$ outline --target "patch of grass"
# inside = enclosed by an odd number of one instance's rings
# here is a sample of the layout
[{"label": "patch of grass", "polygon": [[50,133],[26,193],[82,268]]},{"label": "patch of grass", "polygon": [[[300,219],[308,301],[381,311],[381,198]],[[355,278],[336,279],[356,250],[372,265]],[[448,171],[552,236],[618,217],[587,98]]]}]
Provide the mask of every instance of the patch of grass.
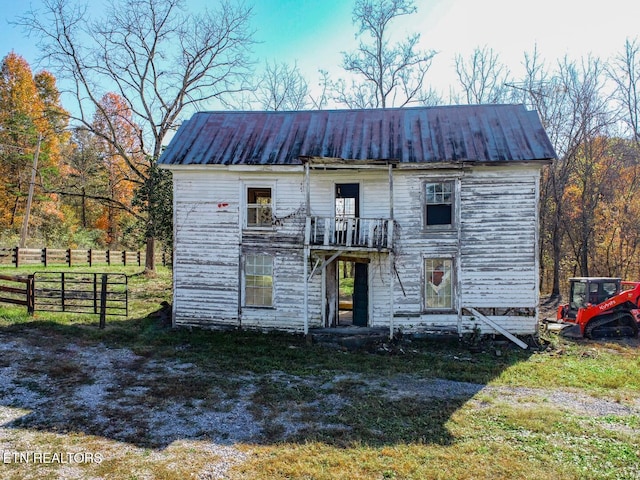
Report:
[{"label": "patch of grass", "polygon": [[607,343],[594,343],[565,344],[562,348],[555,351],[535,354],[525,362],[519,362],[502,372],[492,383],[496,384],[544,387],[548,388],[561,387],[580,388],[593,394],[610,396],[631,394],[640,392],[640,353],[637,347],[618,345],[616,349],[611,349]]},{"label": "patch of grass", "polygon": [[[69,346],[102,345],[132,350],[139,357],[127,364],[127,371],[116,371],[119,388],[109,392],[107,400],[115,402],[128,387],[144,389],[133,401],[141,401],[138,409],[109,411],[109,401],[101,413],[113,416],[119,427],[134,426],[116,442],[103,429],[74,431],[92,423],[81,410],[60,425],[51,424],[42,413],[36,426],[26,410],[3,428],[4,450],[101,451],[105,459],[101,464],[77,465],[71,473],[59,465],[0,465],[1,478],[183,478],[210,477],[220,458],[209,448],[211,444],[194,438],[179,439],[168,445],[144,444],[149,435],[143,413],[171,399],[185,405],[228,408],[241,391],[250,393],[237,401],[246,402],[263,432],[260,445],[235,444],[249,456],[227,473],[233,479],[480,479],[513,478],[562,479],[640,478],[640,422],[638,414],[586,417],[557,408],[542,397],[519,398],[511,403],[495,393],[480,392],[473,397],[443,400],[420,396],[386,397],[384,389],[400,375],[416,379],[439,378],[485,384],[534,388],[562,388],[630,403],[640,395],[640,351],[635,344],[555,341],[548,351],[533,352],[502,345],[498,357],[491,342],[483,344],[483,352],[472,354],[459,340],[415,340],[402,344],[405,354],[385,355],[363,352],[345,352],[308,344],[301,335],[240,331],[172,330],[159,311],[162,302],[170,300],[171,271],[160,271],[154,278],[138,275],[130,277],[131,315],[128,319],[107,319],[107,329],[98,330],[96,317],[46,314],[29,317],[16,308],[0,306],[0,337],[45,349],[23,361],[18,350],[0,363],[4,369],[22,361],[20,386],[43,388],[44,384],[28,380],[48,377],[63,394],[90,379],[69,355]],[[283,420],[295,416],[308,423],[289,435]],[[178,367],[159,378],[158,361]],[[13,406],[1,404],[8,419]]]}]

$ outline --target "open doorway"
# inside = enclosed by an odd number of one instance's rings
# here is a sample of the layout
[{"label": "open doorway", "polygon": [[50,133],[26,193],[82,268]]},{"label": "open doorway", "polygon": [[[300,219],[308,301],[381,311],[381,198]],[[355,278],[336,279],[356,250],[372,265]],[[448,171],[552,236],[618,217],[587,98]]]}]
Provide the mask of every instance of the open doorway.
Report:
[{"label": "open doorway", "polygon": [[360,202],[359,195],[359,183],[351,183],[349,184],[335,184],[335,214],[336,218],[354,218],[359,217]]},{"label": "open doorway", "polygon": [[337,262],[338,286],[338,305],[337,326],[368,326],[368,264],[349,260],[338,259]]},{"label": "open doorway", "polygon": [[353,303],[354,281],[354,262],[338,260],[338,283],[339,297],[338,318],[338,325],[340,326],[353,325]]}]

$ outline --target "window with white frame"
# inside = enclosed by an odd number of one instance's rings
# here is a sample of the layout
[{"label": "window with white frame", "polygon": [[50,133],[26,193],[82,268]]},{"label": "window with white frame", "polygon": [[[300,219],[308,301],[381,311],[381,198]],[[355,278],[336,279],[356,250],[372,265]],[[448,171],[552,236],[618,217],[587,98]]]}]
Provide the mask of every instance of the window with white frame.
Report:
[{"label": "window with white frame", "polygon": [[245,306],[253,306],[268,307],[273,306],[273,256],[264,254],[250,254],[245,256]]},{"label": "window with white frame", "polygon": [[453,225],[454,211],[454,181],[443,181],[441,182],[429,182],[425,183],[425,228],[448,226]]},{"label": "window with white frame", "polygon": [[424,297],[425,303],[425,309],[446,310],[450,310],[454,308],[453,299],[453,260],[449,258],[426,258],[424,267],[425,277],[425,293]]},{"label": "window with white frame", "polygon": [[272,227],[272,192],[271,188],[265,187],[256,188],[250,186],[247,190],[247,227]]}]

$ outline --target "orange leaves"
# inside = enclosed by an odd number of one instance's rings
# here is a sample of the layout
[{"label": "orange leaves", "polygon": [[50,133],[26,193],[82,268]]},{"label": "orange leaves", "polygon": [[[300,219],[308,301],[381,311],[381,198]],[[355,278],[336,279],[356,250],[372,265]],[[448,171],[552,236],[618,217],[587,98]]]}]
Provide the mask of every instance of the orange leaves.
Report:
[{"label": "orange leaves", "polygon": [[6,122],[10,116],[25,116],[35,120],[42,117],[43,110],[43,106],[39,99],[37,90],[30,67],[24,58],[12,52],[3,60],[0,78],[0,121]]},{"label": "orange leaves", "polygon": [[140,134],[140,128],[134,123],[131,111],[123,98],[114,93],[107,93],[102,98],[94,117],[93,126],[99,137],[99,149],[101,153],[101,164],[100,168],[105,177],[105,191],[104,195],[108,200],[104,202],[103,213],[96,222],[96,226],[107,233],[107,241],[111,245],[120,239],[123,222],[127,222],[128,212],[137,211],[132,204],[136,188],[147,172],[146,158],[142,149]]},{"label": "orange leaves", "polygon": [[59,207],[61,200],[45,193],[53,183],[57,182],[63,165],[61,149],[69,134],[65,131],[68,120],[68,114],[61,105],[55,77],[50,72],[39,72],[34,76],[29,65],[24,58],[12,52],[3,59],[0,71],[0,228],[16,228],[24,216],[36,144],[40,143],[32,221],[33,225],[44,225],[48,222],[58,223],[64,219]]},{"label": "orange leaves", "polygon": [[640,194],[640,151],[635,143],[621,139],[599,137],[584,143],[578,150],[563,198],[564,226],[570,246],[577,258],[582,258],[580,274],[619,276],[635,279],[640,273],[637,264],[637,256],[640,249],[640,203],[637,199]]}]

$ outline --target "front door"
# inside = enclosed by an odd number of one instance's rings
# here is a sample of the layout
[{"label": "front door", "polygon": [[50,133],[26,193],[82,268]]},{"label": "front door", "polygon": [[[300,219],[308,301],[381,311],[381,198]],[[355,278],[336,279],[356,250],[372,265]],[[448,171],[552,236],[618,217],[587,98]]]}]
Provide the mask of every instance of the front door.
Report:
[{"label": "front door", "polygon": [[335,213],[336,217],[343,217],[352,218],[359,217],[359,183],[351,183],[349,184],[336,184],[335,189]]},{"label": "front door", "polygon": [[353,303],[353,325],[366,327],[368,324],[368,264],[364,263],[354,263],[354,280]]}]

